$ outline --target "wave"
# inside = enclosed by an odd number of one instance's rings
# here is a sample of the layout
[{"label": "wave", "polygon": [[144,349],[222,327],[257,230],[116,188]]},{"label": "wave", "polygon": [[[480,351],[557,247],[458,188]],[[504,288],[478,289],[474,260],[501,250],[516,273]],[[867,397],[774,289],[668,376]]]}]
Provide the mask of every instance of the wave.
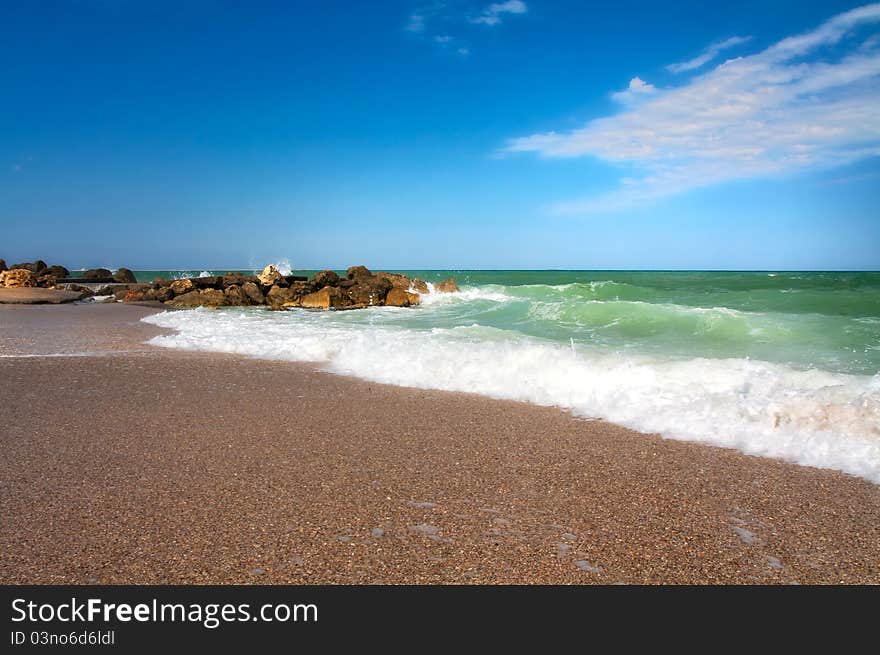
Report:
[{"label": "wave", "polygon": [[780,458],[803,465],[836,469],[880,483],[880,375],[854,375],[816,370],[798,370],[782,364],[739,358],[673,358],[610,350],[583,343],[559,343],[526,335],[516,330],[475,324],[419,329],[393,324],[372,324],[374,319],[408,315],[390,308],[376,310],[366,323],[331,313],[192,310],[154,315],[143,320],[176,331],[150,340],[156,345],[174,348],[232,353],[267,359],[316,362],[328,371],[401,386],[468,392],[566,409],[579,416],[606,419],[641,431],[737,449],[750,454]]}]

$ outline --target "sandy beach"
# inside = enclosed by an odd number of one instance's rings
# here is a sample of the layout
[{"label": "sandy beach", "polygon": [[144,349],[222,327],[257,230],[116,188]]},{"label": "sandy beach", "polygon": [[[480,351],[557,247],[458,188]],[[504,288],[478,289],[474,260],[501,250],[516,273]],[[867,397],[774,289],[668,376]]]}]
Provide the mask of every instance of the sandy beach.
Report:
[{"label": "sandy beach", "polygon": [[0,477],[0,581],[13,584],[226,583],[572,583],[880,583],[880,486],[848,475],[744,455],[740,452],[641,434],[604,422],[579,419],[559,410],[465,394],[392,387],[325,373],[307,365],[166,350],[144,343],[161,330],[138,321],[153,309],[130,305],[0,306],[0,419],[3,454]]}]

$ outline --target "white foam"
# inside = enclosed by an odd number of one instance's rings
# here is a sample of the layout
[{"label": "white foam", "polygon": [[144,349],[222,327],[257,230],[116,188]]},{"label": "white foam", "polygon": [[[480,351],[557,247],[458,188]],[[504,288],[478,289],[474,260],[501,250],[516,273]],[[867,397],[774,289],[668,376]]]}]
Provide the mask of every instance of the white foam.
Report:
[{"label": "white foam", "polygon": [[329,371],[402,386],[482,393],[487,396],[562,407],[582,416],[602,418],[646,432],[658,432],[667,437],[719,445],[762,456],[781,458],[805,465],[836,469],[880,483],[880,376],[857,376],[813,370],[799,371],[779,364],[743,359],[705,359],[675,360],[605,351],[580,345],[548,342],[504,330],[477,325],[449,328],[417,329],[342,321],[332,313],[193,310],[153,315],[144,320],[179,332],[153,338],[152,343],[166,347],[233,353],[268,359],[320,362]]},{"label": "white foam", "polygon": [[457,292],[437,292],[433,283],[427,282],[429,293],[420,295],[421,304],[428,305],[453,304],[478,300],[484,300],[499,303],[506,302],[517,299],[501,291],[503,287],[496,285],[489,285],[466,288]]}]

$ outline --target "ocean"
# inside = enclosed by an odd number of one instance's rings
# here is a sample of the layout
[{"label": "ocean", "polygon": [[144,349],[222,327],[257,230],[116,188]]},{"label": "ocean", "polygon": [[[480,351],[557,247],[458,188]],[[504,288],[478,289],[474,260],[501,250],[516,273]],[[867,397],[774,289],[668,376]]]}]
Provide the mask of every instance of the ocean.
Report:
[{"label": "ocean", "polygon": [[[496,271],[401,271],[434,282],[454,276],[462,292],[426,295],[420,307],[320,312],[235,308],[165,312],[144,320],[177,331],[152,340],[157,346],[230,353],[277,360],[316,362],[327,371],[400,386],[468,392],[562,408],[583,419],[602,419],[669,438],[701,442],[811,466],[836,469],[880,484],[880,272],[732,272]],[[221,271],[136,271],[138,279],[191,276]]]}]

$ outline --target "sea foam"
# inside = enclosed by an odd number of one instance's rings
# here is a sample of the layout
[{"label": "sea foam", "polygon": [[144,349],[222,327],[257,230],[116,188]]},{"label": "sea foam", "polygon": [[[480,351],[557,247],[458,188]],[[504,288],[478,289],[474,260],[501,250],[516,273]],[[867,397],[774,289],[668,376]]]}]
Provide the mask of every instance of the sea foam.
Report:
[{"label": "sea foam", "polygon": [[[562,408],[582,417],[601,418],[645,432],[660,433],[665,437],[713,444],[760,456],[780,458],[803,465],[836,469],[880,483],[880,375],[855,375],[817,370],[798,370],[782,364],[738,358],[670,358],[595,347],[588,344],[560,343],[476,323],[449,327],[414,328],[393,322],[403,312],[430,311],[378,307],[368,312],[266,312],[250,310],[195,310],[157,314],[143,320],[176,331],[151,340],[156,345],[182,349],[233,353],[274,360],[317,362],[327,371],[400,386],[479,393],[487,396]],[[484,289],[474,297],[501,302],[502,290]],[[438,303],[464,302],[468,299],[456,293]]]}]

